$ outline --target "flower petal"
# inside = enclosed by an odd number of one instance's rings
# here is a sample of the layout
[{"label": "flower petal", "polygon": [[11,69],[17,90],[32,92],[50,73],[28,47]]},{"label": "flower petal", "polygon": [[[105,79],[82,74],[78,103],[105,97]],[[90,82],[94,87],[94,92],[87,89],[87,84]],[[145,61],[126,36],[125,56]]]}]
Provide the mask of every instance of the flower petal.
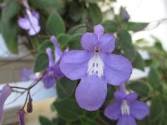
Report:
[{"label": "flower petal", "polygon": [[76,90],[75,97],[76,95],[76,99],[80,107],[86,110],[90,111],[94,111],[100,108],[104,102],[107,94],[107,83],[101,79],[97,78],[99,77],[93,76],[89,76],[91,77],[86,77],[82,79],[81,80],[81,81]]},{"label": "flower petal", "polygon": [[99,45],[103,52],[112,52],[115,48],[115,41],[116,41],[115,37],[111,34],[105,34],[101,36],[99,40],[100,42],[99,41],[100,45]]},{"label": "flower petal", "polygon": [[27,18],[19,18],[18,23],[19,26],[23,29],[28,30],[30,28],[30,24]]},{"label": "flower petal", "polygon": [[94,26],[94,33],[98,36],[98,40],[104,33],[104,28],[101,24],[97,24],[99,25]]},{"label": "flower petal", "polygon": [[133,92],[132,92],[128,94],[126,98],[129,102],[132,102],[136,100],[138,96],[137,93]]},{"label": "flower petal", "polygon": [[0,94],[0,125],[2,123],[3,117],[3,112],[4,104],[6,100],[11,93],[12,92],[11,88],[7,85],[5,85],[2,89],[1,93]]},{"label": "flower petal", "polygon": [[148,106],[144,103],[139,101],[135,101],[133,104],[130,104],[130,109],[131,113],[136,119],[140,120],[144,119],[148,114],[149,116],[149,110]]},{"label": "flower petal", "polygon": [[105,116],[112,120],[116,120],[120,117],[121,113],[121,109],[120,111],[121,107],[121,102],[115,101],[114,103],[106,107],[105,111],[104,112]]},{"label": "flower petal", "polygon": [[81,38],[81,44],[84,49],[89,50],[90,50],[90,51],[94,49],[94,48],[97,44],[98,43],[98,39],[96,34],[87,32],[88,33],[83,34]]},{"label": "flower petal", "polygon": [[53,87],[54,85],[55,83],[56,85],[56,81],[54,77],[52,76],[46,75],[46,77],[45,75],[43,79],[44,87],[48,89],[49,88]]},{"label": "flower petal", "polygon": [[135,120],[132,116],[128,115],[124,115],[120,117],[118,121],[117,125],[136,125],[136,121]]},{"label": "flower petal", "polygon": [[120,55],[116,55],[114,54],[110,55],[105,54],[104,56],[105,68],[105,76],[106,80],[110,83],[109,84],[115,85],[119,85],[127,81],[129,78],[132,72],[132,65],[130,61],[124,57]]},{"label": "flower petal", "polygon": [[60,64],[60,68],[63,74],[67,77],[72,80],[75,80],[80,79],[80,78],[85,76],[87,71],[87,64],[90,57],[90,53],[86,52],[87,51],[73,50],[75,51],[71,51],[64,53],[64,55],[62,57]]},{"label": "flower petal", "polygon": [[121,100],[121,101],[127,96],[126,93],[120,90],[117,90],[114,94],[115,99],[117,100]]}]

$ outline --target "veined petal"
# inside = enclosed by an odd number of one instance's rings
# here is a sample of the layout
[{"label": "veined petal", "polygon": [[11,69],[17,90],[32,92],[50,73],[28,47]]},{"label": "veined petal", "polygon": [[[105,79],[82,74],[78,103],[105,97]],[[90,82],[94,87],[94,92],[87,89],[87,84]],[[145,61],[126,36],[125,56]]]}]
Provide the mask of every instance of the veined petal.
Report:
[{"label": "veined petal", "polygon": [[114,54],[110,55],[105,54],[104,56],[105,68],[105,77],[109,84],[115,85],[119,85],[126,82],[129,78],[132,72],[132,65],[129,60],[124,57],[120,55],[116,55]]},{"label": "veined petal", "polygon": [[104,102],[107,94],[107,83],[101,79],[99,79],[99,78],[95,76],[90,76],[92,77],[86,77],[81,79],[81,81],[78,86],[76,90],[76,93],[75,94],[77,102],[81,108],[82,108],[89,111],[94,111],[100,108]]},{"label": "veined petal", "polygon": [[115,103],[108,105],[110,106],[107,106],[104,112],[105,116],[112,120],[115,120],[119,119],[120,115],[121,117],[121,102],[117,101],[113,102]]},{"label": "veined petal", "polygon": [[98,42],[98,39],[96,34],[87,32],[88,33],[83,34],[81,38],[81,44],[84,49],[92,51],[90,50],[93,50],[95,48]]},{"label": "veined petal", "polygon": [[128,115],[122,115],[119,119],[117,125],[136,125],[136,121],[135,120],[132,116]]},{"label": "veined petal", "polygon": [[87,72],[87,65],[89,64],[87,64],[90,57],[90,53],[86,52],[87,51],[73,50],[75,51],[70,51],[63,54],[60,64],[60,68],[63,74],[67,77],[72,80],[76,80],[81,78],[85,76]]},{"label": "veined petal", "polygon": [[102,51],[105,52],[112,52],[115,48],[115,41],[116,41],[115,37],[111,34],[105,34],[101,36],[99,40],[99,44],[101,45],[99,45]]},{"label": "veined petal", "polygon": [[117,100],[121,100],[121,102],[124,98],[125,100],[126,95],[127,97],[126,93],[120,90],[117,90],[114,94],[115,99]]},{"label": "veined petal", "polygon": [[130,109],[132,116],[134,116],[136,119],[141,120],[145,118],[145,117],[149,115],[149,110],[148,106],[144,103],[139,101],[136,101],[132,104],[130,104]]}]

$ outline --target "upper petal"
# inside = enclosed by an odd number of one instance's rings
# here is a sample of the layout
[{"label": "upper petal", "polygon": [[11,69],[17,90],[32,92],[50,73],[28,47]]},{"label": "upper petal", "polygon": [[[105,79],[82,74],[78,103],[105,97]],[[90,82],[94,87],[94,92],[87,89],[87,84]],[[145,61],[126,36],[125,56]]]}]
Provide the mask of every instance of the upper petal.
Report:
[{"label": "upper petal", "polygon": [[105,34],[101,36],[99,40],[99,44],[101,45],[99,45],[102,51],[105,52],[112,52],[115,48],[115,41],[116,41],[115,37],[111,34]]},{"label": "upper petal", "polygon": [[97,35],[98,39],[104,34],[104,28],[101,24],[97,24],[99,25],[94,26],[94,33]]},{"label": "upper petal", "polygon": [[126,99],[130,102],[132,102],[136,100],[138,96],[137,93],[133,92],[129,93],[126,97]]},{"label": "upper petal", "polygon": [[118,121],[117,125],[136,125],[136,121],[135,120],[132,116],[128,115],[124,115],[120,117]]},{"label": "upper petal", "polygon": [[91,77],[86,77],[82,79],[81,80],[81,81],[76,90],[76,93],[75,94],[77,102],[81,108],[82,108],[89,111],[94,111],[100,108],[104,102],[107,94],[107,83],[101,79],[97,78],[99,77],[93,76],[89,76]]},{"label": "upper petal", "polygon": [[93,50],[97,44],[98,43],[98,39],[96,34],[87,32],[88,33],[83,34],[81,38],[81,44],[84,49],[89,50]]},{"label": "upper petal", "polygon": [[67,77],[72,80],[75,80],[80,79],[80,78],[85,76],[87,71],[87,64],[90,57],[90,54],[87,52],[86,51],[74,50],[75,51],[71,51],[64,53],[64,55],[62,57],[60,64],[60,68],[63,74]]},{"label": "upper petal", "polygon": [[27,18],[21,18],[23,17],[19,18],[18,23],[19,26],[23,29],[28,30],[30,28],[30,24]]},{"label": "upper petal", "polygon": [[130,104],[130,109],[131,113],[136,119],[140,120],[144,119],[148,114],[149,116],[149,110],[148,106],[144,103],[139,101],[135,101],[133,104]]},{"label": "upper petal", "polygon": [[121,113],[121,109],[120,111],[121,106],[121,102],[115,101],[114,103],[106,107],[105,111],[104,112],[105,116],[112,120],[116,120],[120,117]]},{"label": "upper petal", "polygon": [[115,85],[119,85],[127,81],[129,78],[132,72],[132,65],[130,61],[126,58],[120,55],[114,55],[116,54],[108,55],[110,54],[106,55],[108,54],[104,55],[105,69],[105,76],[106,80],[110,83],[109,84]]}]

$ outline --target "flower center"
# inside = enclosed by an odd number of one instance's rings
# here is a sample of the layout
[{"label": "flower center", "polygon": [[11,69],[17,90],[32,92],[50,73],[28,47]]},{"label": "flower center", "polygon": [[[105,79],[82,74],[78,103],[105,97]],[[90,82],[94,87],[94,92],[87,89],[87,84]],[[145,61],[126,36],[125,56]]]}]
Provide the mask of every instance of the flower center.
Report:
[{"label": "flower center", "polygon": [[128,104],[126,100],[123,100],[121,107],[121,114],[124,115],[130,115],[130,109]]},{"label": "flower center", "polygon": [[88,70],[87,71],[88,75],[97,75],[98,77],[102,77],[104,73],[104,65],[103,61],[99,55],[98,52],[95,52],[94,56],[89,60],[88,65]]}]

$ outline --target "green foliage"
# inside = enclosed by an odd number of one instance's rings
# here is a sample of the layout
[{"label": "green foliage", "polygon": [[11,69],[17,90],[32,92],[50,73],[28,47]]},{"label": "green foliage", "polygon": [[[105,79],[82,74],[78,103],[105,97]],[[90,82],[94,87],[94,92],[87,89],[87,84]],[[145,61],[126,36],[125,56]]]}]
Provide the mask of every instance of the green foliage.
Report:
[{"label": "green foliage", "polygon": [[47,32],[48,32],[53,35],[54,34],[55,35],[59,35],[60,33],[64,33],[65,31],[65,27],[64,22],[60,15],[55,11],[53,13],[52,11],[48,18],[46,24],[46,28]]},{"label": "green foliage", "polygon": [[124,55],[130,59],[132,61],[135,59],[136,55],[136,51],[132,43],[132,39],[130,33],[129,35],[128,31],[124,30],[122,30],[118,32],[118,44],[120,45],[121,49],[122,50]]},{"label": "green foliage", "polygon": [[48,55],[47,57],[46,53],[40,53],[38,54],[37,54],[34,67],[34,72],[39,72],[44,70],[44,68],[45,70],[48,65]]},{"label": "green foliage", "polygon": [[64,99],[60,99],[55,102],[54,105],[55,108],[58,113],[59,116],[64,119],[68,121],[74,121],[79,119],[83,114],[83,110],[80,109],[74,99],[68,98]]}]

